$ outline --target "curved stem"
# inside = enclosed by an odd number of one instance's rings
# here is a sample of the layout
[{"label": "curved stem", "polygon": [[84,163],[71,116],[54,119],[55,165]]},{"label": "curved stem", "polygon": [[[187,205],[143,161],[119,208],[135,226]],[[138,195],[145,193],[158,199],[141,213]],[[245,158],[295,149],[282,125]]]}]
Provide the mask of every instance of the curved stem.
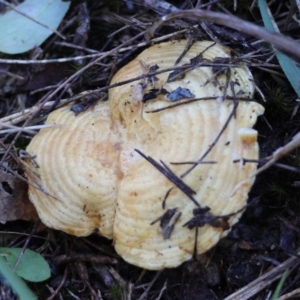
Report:
[{"label": "curved stem", "polygon": [[0,255],[0,272],[3,276],[8,282],[15,292],[17,293],[21,300],[33,300],[37,299],[36,295],[31,291],[23,280],[15,273],[11,267],[6,261],[4,257]]}]

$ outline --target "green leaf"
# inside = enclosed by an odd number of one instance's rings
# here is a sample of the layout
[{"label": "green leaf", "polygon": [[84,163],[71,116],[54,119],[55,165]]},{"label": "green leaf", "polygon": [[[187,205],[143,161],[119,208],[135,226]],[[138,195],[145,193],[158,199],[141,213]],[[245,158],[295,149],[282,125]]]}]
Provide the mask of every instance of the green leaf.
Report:
[{"label": "green leaf", "polygon": [[2,275],[7,281],[13,289],[18,295],[19,299],[26,300],[36,300],[37,298],[34,293],[30,290],[24,281],[17,275],[15,273],[12,269],[8,264],[4,258],[0,254],[0,272]]},{"label": "green leaf", "polygon": [[[43,281],[48,279],[51,275],[50,268],[46,260],[38,253],[28,249],[26,249],[15,271],[17,275],[29,281],[34,282],[38,282]],[[0,247],[0,255],[5,257],[6,260],[11,267],[13,267],[19,256],[23,248],[10,248]]]},{"label": "green leaf", "polygon": [[280,280],[279,284],[278,284],[274,293],[271,299],[272,300],[276,300],[278,299],[283,288],[283,286],[287,277],[289,274],[290,273],[286,271],[283,275],[281,279]]},{"label": "green leaf", "polygon": [[[13,10],[10,10],[3,15],[0,15],[0,51],[9,54],[14,54],[23,53],[41,45],[53,32],[53,31],[42,26]],[[53,29],[57,29],[57,28],[65,15],[70,5],[70,2],[62,2],[62,0],[26,0],[15,8],[28,15],[37,21]]]},{"label": "green leaf", "polygon": [[[300,69],[295,62],[295,61],[275,49],[277,58],[285,74],[298,96],[299,98],[300,96]],[[265,27],[269,30],[272,31],[280,32],[276,23],[267,5],[265,0],[258,0],[259,7]]]}]

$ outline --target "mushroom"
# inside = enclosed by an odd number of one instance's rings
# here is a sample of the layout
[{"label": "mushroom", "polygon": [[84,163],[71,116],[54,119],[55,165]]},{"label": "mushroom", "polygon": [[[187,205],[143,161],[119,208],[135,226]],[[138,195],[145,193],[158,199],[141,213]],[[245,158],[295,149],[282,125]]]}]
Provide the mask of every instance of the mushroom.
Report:
[{"label": "mushroom", "polygon": [[[27,177],[29,181],[29,197],[36,207],[41,220],[48,226],[78,236],[85,236],[96,233],[113,240],[116,251],[129,263],[152,270],[175,267],[188,260],[195,254],[207,251],[229,232],[231,227],[238,221],[246,205],[249,191],[254,181],[250,176],[257,168],[257,163],[243,163],[244,159],[258,160],[257,130],[252,129],[258,116],[264,113],[263,107],[252,100],[254,87],[252,75],[246,66],[232,57],[230,50],[212,42],[206,41],[196,42],[187,52],[185,39],[157,44],[147,49],[118,72],[113,78],[111,84],[117,83],[138,77],[135,81],[112,88],[109,92],[109,101],[100,103],[76,116],[67,105],[50,114],[46,123],[60,125],[52,128],[42,129],[33,139],[27,148],[28,153],[34,157],[35,162],[27,160]],[[233,193],[234,189],[240,182],[244,183]]]}]

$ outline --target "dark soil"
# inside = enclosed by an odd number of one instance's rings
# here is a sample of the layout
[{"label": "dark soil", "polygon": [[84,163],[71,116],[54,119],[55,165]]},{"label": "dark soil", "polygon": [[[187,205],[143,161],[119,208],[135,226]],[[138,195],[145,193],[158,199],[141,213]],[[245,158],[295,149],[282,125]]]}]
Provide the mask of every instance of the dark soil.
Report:
[{"label": "dark soil", "polygon": [[[101,299],[132,299],[197,300],[224,299],[297,253],[300,246],[300,183],[299,174],[300,152],[295,150],[280,161],[287,169],[275,165],[258,176],[249,196],[249,206],[238,224],[233,227],[229,235],[207,253],[175,269],[168,269],[161,272],[146,271],[128,264],[118,257],[110,241],[100,237],[76,238],[44,227],[40,224],[17,220],[0,225],[2,246],[23,247],[27,241],[30,249],[41,252],[50,264],[52,275],[48,282],[28,285],[37,294],[39,299]],[[288,82],[268,44],[257,42],[256,38],[218,25],[205,24],[210,30],[205,32],[199,20],[184,18],[166,24],[156,31],[155,37],[159,37],[198,25],[196,39],[210,39],[214,37],[240,55],[253,52],[249,64],[257,85],[264,95],[265,101],[257,91],[255,97],[266,109],[265,115],[259,119],[255,127],[258,131],[262,158],[270,156],[275,150],[284,145],[299,131],[300,117],[296,109],[296,94]],[[169,12],[162,1],[111,1],[107,0],[95,1],[74,0],[59,30],[67,38],[66,42],[83,48],[78,49],[58,43],[60,39],[53,35],[40,46],[44,53],[37,59],[65,58],[94,53],[87,50],[110,51],[145,30],[161,16]],[[31,107],[48,96],[56,87],[38,91],[43,88],[62,84],[70,76],[93,60],[83,59],[78,61],[40,65],[30,64],[24,65],[0,63],[0,117],[7,116],[26,107]],[[59,103],[60,99],[71,98],[70,90],[74,94],[107,86],[112,75],[121,67],[148,46],[136,47],[146,39],[142,35],[127,46],[133,46],[126,51],[115,53],[76,77],[63,89],[47,100]],[[205,9],[231,13],[243,19],[262,25],[260,14],[256,5],[251,10],[252,1],[237,1],[237,10],[234,12],[234,1],[168,1],[173,6],[182,9],[194,8],[198,4],[206,4]],[[15,141],[15,134],[1,135],[1,157],[10,143],[15,144],[1,166],[2,170],[13,170],[22,176],[22,166],[13,159],[18,149],[24,149],[31,139],[24,133]],[[271,7],[279,27],[287,35],[299,40],[299,25],[292,18],[286,27],[285,22],[290,7],[283,1],[276,1]],[[284,295],[298,288],[300,284],[299,260],[289,272],[280,294]],[[251,299],[269,299],[278,285],[278,279]],[[0,288],[0,299],[17,299],[3,279]],[[1,54],[1,59],[31,59],[32,53],[12,56]],[[90,109],[93,97],[84,102],[76,101],[82,105],[78,109]],[[55,105],[42,111],[44,115],[55,109]],[[189,37],[182,33],[174,35],[174,39]],[[2,70],[22,77],[12,77]],[[267,61],[275,67],[263,65]],[[0,12],[4,9],[1,3]]]}]

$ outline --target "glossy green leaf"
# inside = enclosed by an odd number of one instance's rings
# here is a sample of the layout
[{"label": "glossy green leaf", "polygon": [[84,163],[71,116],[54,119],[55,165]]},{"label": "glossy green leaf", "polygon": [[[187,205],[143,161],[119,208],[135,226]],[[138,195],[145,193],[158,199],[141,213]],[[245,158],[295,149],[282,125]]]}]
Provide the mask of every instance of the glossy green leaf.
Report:
[{"label": "glossy green leaf", "polygon": [[[297,94],[299,98],[300,96],[300,69],[297,65],[295,61],[282,53],[275,49],[277,58],[286,76]],[[259,7],[265,27],[269,30],[279,32],[278,26],[277,25],[267,5],[265,0],[258,0]],[[300,48],[300,43],[299,46]]]},{"label": "glossy green leaf", "polygon": [[[17,275],[29,281],[34,282],[38,282],[46,280],[51,276],[50,268],[46,260],[38,253],[28,249],[26,249],[15,271]],[[0,247],[0,255],[4,257],[10,266],[13,267],[19,256],[23,248],[10,248]]]},{"label": "glossy green leaf", "polygon": [[[42,44],[53,32],[53,31],[42,26],[24,16],[13,10],[11,10],[0,16],[0,51],[9,54],[17,54],[26,52]],[[68,9],[70,5],[70,2],[64,2],[61,0],[26,0],[15,8],[52,29],[57,29]]]}]

